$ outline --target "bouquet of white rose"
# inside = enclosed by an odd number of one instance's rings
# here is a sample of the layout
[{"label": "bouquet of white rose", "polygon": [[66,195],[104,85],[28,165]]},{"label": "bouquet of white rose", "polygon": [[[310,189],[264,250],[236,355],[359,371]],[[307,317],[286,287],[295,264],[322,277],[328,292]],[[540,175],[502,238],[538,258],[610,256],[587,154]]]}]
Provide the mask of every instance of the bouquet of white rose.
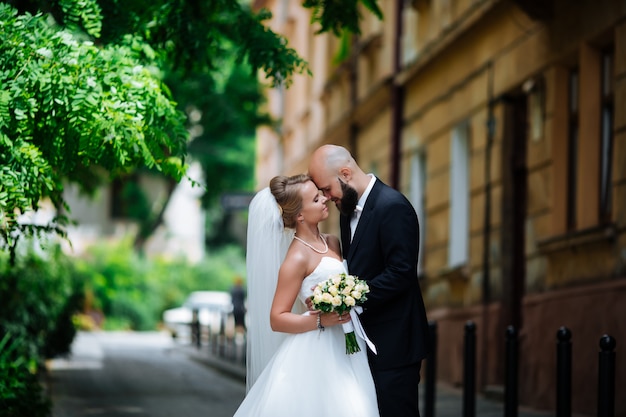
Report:
[{"label": "bouquet of white rose", "polygon": [[[336,312],[340,315],[351,310],[354,307],[362,304],[367,299],[366,295],[369,291],[369,287],[365,281],[354,276],[343,273],[332,275],[325,281],[318,284],[313,291],[312,304],[313,308],[325,312]],[[346,340],[346,354],[352,354],[361,350],[357,342],[352,322],[347,322],[342,324]]]}]

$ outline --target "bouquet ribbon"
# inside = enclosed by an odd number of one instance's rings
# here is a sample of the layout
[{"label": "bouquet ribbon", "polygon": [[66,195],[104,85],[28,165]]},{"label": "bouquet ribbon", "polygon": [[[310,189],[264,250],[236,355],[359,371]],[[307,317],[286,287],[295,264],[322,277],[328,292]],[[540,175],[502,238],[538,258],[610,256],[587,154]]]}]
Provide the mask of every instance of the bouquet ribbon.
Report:
[{"label": "bouquet ribbon", "polygon": [[[353,330],[355,331],[356,335],[365,341],[367,345],[374,354],[378,354],[375,346],[367,336],[363,327],[361,323],[358,315],[363,312],[363,308],[360,306],[355,306],[350,309],[349,313],[351,318],[351,322],[342,325],[344,332],[348,333]],[[351,325],[354,329],[350,329]]]}]

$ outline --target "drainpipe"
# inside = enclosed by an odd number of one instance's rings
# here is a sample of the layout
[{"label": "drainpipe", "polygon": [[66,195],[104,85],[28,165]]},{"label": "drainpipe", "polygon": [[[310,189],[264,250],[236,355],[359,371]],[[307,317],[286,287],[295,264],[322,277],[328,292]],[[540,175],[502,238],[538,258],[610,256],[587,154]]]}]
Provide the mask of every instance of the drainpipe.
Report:
[{"label": "drainpipe", "polygon": [[483,252],[482,267],[483,271],[482,290],[482,326],[484,330],[481,332],[482,336],[481,363],[481,384],[483,388],[486,386],[487,374],[487,347],[488,339],[487,334],[489,314],[488,309],[491,297],[490,290],[490,255],[491,213],[492,209],[491,204],[491,168],[492,150],[495,133],[496,123],[494,113],[495,101],[493,95],[493,64],[490,60],[487,64],[487,96],[488,104],[487,131],[485,155],[485,200],[483,234]]},{"label": "drainpipe", "polygon": [[[349,85],[350,113],[355,114],[358,102],[358,49],[360,38],[357,34],[352,34],[350,60],[348,71],[349,71]],[[358,141],[358,126],[354,119],[351,119],[349,127],[349,145],[352,155],[358,158],[358,147],[357,149]]]},{"label": "drainpipe", "polygon": [[401,46],[403,27],[402,29],[404,0],[396,0],[396,17],[395,15],[396,30],[394,34],[393,57],[393,70],[391,82],[391,130],[390,134],[391,148],[391,162],[390,185],[394,188],[398,189],[400,185],[400,165],[401,139],[403,116],[403,101],[404,91],[403,86],[396,83],[396,79],[402,68],[401,57]]},{"label": "drainpipe", "polygon": [[483,242],[483,273],[484,273],[482,285],[482,300],[485,305],[490,302],[490,249],[489,251],[490,242],[491,224],[490,226],[491,214],[491,166],[492,150],[495,133],[495,119],[494,112],[495,102],[493,96],[493,65],[490,61],[487,65],[488,87],[487,85],[488,103],[487,130],[485,157],[485,208],[484,213]]}]

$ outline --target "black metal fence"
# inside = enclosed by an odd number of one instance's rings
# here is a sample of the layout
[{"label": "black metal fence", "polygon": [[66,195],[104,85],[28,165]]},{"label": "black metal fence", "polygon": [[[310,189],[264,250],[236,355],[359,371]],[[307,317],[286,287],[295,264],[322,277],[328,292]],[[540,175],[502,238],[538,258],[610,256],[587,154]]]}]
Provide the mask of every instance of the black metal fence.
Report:
[{"label": "black metal fence", "polygon": [[[572,387],[572,335],[570,330],[564,326],[557,330],[556,357],[556,417],[571,417]],[[598,378],[597,417],[615,417],[615,352],[616,342],[614,338],[606,334],[601,337],[599,342],[600,350],[598,360]],[[505,347],[505,374],[504,417],[518,417],[518,358],[519,346],[517,329],[510,325],[506,330],[504,339]],[[463,367],[463,417],[476,417],[476,326],[474,322],[470,321],[465,324]],[[435,399],[437,348],[437,322],[430,322],[431,345],[430,354],[426,361],[426,370],[424,400],[424,411],[425,417],[435,417]]]},{"label": "black metal fence", "polygon": [[245,364],[246,348],[246,336],[245,332],[240,332],[232,325],[233,321],[232,313],[228,314],[223,312],[220,314],[218,326],[202,326],[197,318],[197,315],[193,315],[194,320],[190,324],[191,334],[190,343],[198,349],[205,349],[212,355],[231,362],[236,363]]},{"label": "black metal fence", "polygon": [[[232,322],[232,315],[222,313],[218,327],[201,326],[195,314],[191,327],[191,343],[198,349],[207,349],[208,353],[233,363],[245,364],[246,348],[246,340],[245,333],[237,333],[235,329],[227,324]],[[556,334],[556,417],[571,417],[572,388],[572,333],[567,327],[560,327]],[[614,338],[605,334],[599,339],[598,374],[597,417],[615,417],[615,376],[616,356],[615,352],[616,342]],[[518,385],[519,348],[518,331],[512,326],[508,326],[504,334],[505,353],[504,400],[504,417],[518,417]],[[462,417],[476,417],[476,324],[469,320],[464,327]],[[435,417],[437,369],[437,322],[429,322],[431,348],[425,364],[424,417]]]}]

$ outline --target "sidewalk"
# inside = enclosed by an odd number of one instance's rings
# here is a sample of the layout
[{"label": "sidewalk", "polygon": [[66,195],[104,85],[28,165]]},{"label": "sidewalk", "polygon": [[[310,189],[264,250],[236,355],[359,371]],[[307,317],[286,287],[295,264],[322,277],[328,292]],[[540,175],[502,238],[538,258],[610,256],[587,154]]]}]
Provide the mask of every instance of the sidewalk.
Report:
[{"label": "sidewalk", "polygon": [[[219,371],[245,383],[245,378],[246,372],[245,365],[241,363],[234,363],[226,359],[217,357],[208,351],[208,347],[204,346],[199,349],[189,345],[178,345],[178,348],[187,353],[190,357],[196,361]],[[436,388],[435,417],[463,417],[463,394],[462,389],[453,388],[446,384],[438,383]],[[476,395],[476,417],[502,417],[504,414],[504,405],[501,401],[487,398],[482,395]],[[550,412],[533,410],[523,407],[519,407],[518,412],[518,417],[548,417],[553,415]],[[424,383],[420,385],[420,406],[423,410],[424,403],[423,398]]]}]

